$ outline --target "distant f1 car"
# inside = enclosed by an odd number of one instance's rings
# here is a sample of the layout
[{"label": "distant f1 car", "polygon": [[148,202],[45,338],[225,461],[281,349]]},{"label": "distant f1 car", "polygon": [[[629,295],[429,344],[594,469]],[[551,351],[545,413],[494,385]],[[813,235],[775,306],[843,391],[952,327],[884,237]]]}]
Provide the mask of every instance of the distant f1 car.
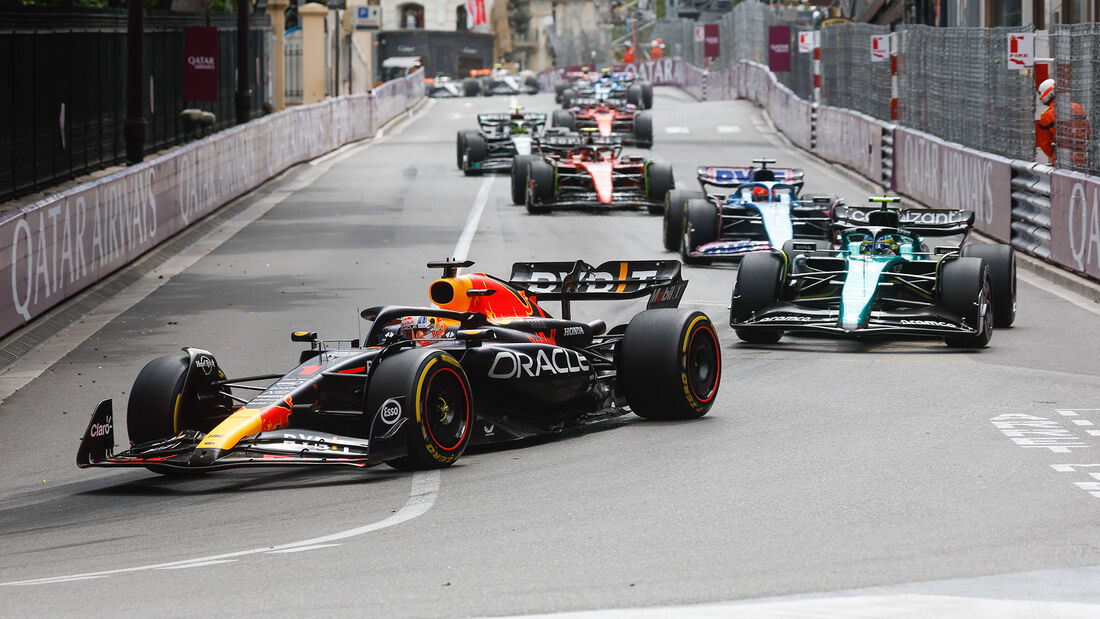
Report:
[{"label": "distant f1 car", "polygon": [[1016,275],[1014,249],[1005,245],[963,245],[975,219],[972,210],[890,209],[897,198],[872,198],[882,205],[878,208],[836,207],[835,250],[827,240],[788,240],[782,249],[750,253],[741,261],[731,301],[730,323],[740,339],[752,343],[776,343],[786,331],[809,331],[854,338],[887,337],[942,337],[950,347],[981,348],[988,344],[994,325],[1007,328],[1015,318]]},{"label": "distant f1 car", "polygon": [[831,208],[837,202],[833,198],[821,196],[808,199],[800,197],[804,174],[800,169],[767,168],[775,159],[754,159],[755,167],[699,167],[696,174],[702,191],[675,190],[668,193],[662,234],[664,247],[670,251],[680,251],[682,260],[689,264],[705,264],[717,259],[739,259],[747,253],[781,246],[791,238],[829,238]]},{"label": "distant f1 car", "polygon": [[507,171],[511,169],[513,158],[517,155],[527,155],[531,154],[542,133],[547,117],[545,113],[524,113],[521,108],[514,108],[511,113],[481,113],[477,117],[480,128],[476,130],[459,130],[457,137],[457,160],[459,168],[467,175],[477,175],[487,171]]},{"label": "distant f1 car", "polygon": [[542,156],[517,157],[512,172],[512,200],[517,204],[525,204],[531,214],[546,213],[555,208],[583,207],[602,208],[635,208],[643,205],[651,214],[660,214],[664,207],[664,196],[674,186],[673,171],[669,164],[654,161],[638,155],[623,156],[618,139],[591,135],[587,143],[554,155]]},{"label": "distant f1 car", "polygon": [[586,74],[577,77],[574,73],[573,81],[560,83],[556,88],[556,100],[565,110],[577,105],[577,101],[588,99],[615,105],[629,104],[641,109],[652,109],[652,84],[642,80],[638,80],[635,74],[628,72],[612,72],[606,69],[600,76],[593,78]]},{"label": "distant f1 car", "polygon": [[499,95],[537,94],[541,90],[537,77],[531,72],[516,74],[500,68],[471,71],[471,76],[477,80],[481,94],[486,96]]},{"label": "distant f1 car", "polygon": [[617,105],[592,99],[575,99],[571,109],[554,110],[552,116],[552,125],[565,127],[575,131],[593,127],[601,137],[619,137],[624,144],[645,148],[651,148],[654,142],[652,119],[649,112],[641,112],[633,105]]},{"label": "distant f1 car", "polygon": [[468,78],[460,82],[456,82],[446,75],[439,75],[434,78],[426,78],[426,96],[434,98],[448,98],[478,96],[480,90],[480,86],[476,79]]},{"label": "distant f1 car", "polygon": [[[709,412],[720,385],[721,361],[717,334],[705,313],[676,309],[686,286],[677,261],[613,261],[593,267],[581,261],[515,263],[508,282],[481,273],[460,275],[456,271],[473,263],[452,261],[429,264],[444,271],[428,288],[433,307],[382,306],[364,310],[361,317],[372,322],[363,340],[319,340],[314,332],[295,332],[291,340],[307,345],[290,372],[227,378],[213,354],[195,347],[151,361],[137,376],[127,404],[126,426],[131,446],[118,454],[114,450],[116,424],[111,399],[98,404],[76,453],[78,466],[136,466],[167,474],[197,472],[241,466],[338,465],[365,467],[385,462],[399,468],[436,468],[452,465],[470,444],[503,442],[592,423],[630,410],[647,419],[693,419]],[[571,301],[630,299],[648,297],[647,309],[610,330],[602,320],[583,322],[570,319]],[[561,300],[563,318],[553,318],[535,301]]]}]

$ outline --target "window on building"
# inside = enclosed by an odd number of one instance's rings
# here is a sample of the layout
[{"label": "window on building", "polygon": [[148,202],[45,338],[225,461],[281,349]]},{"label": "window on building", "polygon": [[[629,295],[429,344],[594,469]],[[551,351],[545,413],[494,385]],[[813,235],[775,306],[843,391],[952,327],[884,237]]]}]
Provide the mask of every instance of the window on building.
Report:
[{"label": "window on building", "polygon": [[398,6],[400,18],[400,27],[404,29],[419,29],[424,27],[424,9],[422,5],[413,3],[408,3]]},{"label": "window on building", "polygon": [[465,31],[468,29],[467,22],[467,13],[465,5],[461,4],[456,8],[456,30],[461,31]]}]

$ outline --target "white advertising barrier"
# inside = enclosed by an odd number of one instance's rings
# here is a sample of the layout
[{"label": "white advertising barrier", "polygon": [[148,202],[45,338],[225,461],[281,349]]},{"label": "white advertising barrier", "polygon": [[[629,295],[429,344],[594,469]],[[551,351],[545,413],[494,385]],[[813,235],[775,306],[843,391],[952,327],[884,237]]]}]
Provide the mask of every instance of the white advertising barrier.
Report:
[{"label": "white advertising barrier", "polygon": [[1010,160],[963,147],[921,132],[898,127],[894,132],[894,189],[933,208],[974,210],[976,216],[975,227],[982,232],[1004,242],[1009,242],[1011,237],[1011,173]]},{"label": "white advertising barrier", "polygon": [[871,179],[882,179],[882,139],[884,128],[880,122],[866,115],[845,109],[826,106],[819,106],[817,114],[816,135],[816,154],[829,161],[842,164]]},{"label": "white advertising barrier", "polygon": [[0,217],[0,284],[7,290],[0,294],[0,334],[6,334],[123,266],[191,224],[295,163],[314,158],[343,144],[373,135],[378,127],[415,103],[423,93],[423,75],[420,71],[390,88],[367,95],[354,95],[285,110],[201,139],[171,152],[97,180],[69,189]]},{"label": "white advertising barrier", "polygon": [[813,134],[812,127],[812,107],[810,103],[797,97],[791,90],[784,85],[777,83],[772,83],[770,90],[768,100],[765,106],[776,127],[794,143],[800,147],[807,150],[811,148]]},{"label": "white advertising barrier", "polygon": [[1090,176],[1080,173],[1057,170],[1051,173],[1051,258],[1064,265],[1095,278],[1100,278],[1100,177]]}]

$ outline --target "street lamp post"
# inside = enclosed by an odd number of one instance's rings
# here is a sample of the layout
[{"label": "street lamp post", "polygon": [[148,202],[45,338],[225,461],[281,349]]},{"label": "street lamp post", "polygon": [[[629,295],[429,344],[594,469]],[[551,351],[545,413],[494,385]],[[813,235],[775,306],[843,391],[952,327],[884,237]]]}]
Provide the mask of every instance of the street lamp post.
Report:
[{"label": "street lamp post", "polygon": [[238,17],[237,30],[237,88],[235,96],[236,110],[236,120],[238,124],[247,123],[250,119],[250,113],[252,96],[251,89],[249,47],[249,12],[250,0],[237,0]]},{"label": "street lamp post", "polygon": [[144,117],[143,94],[144,69],[143,62],[144,57],[143,46],[143,9],[142,0],[128,0],[127,45],[127,78],[126,85],[127,113],[124,126],[124,132],[127,161],[132,164],[140,163],[143,159],[146,121]]}]

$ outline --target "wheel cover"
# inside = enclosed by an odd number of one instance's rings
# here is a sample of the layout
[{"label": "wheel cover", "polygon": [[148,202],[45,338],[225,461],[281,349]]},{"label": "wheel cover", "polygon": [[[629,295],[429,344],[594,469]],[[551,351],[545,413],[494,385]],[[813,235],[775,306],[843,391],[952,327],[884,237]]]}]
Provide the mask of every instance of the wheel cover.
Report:
[{"label": "wheel cover", "polygon": [[716,392],[720,377],[721,363],[717,340],[712,330],[701,326],[692,331],[687,345],[686,372],[688,383],[693,395],[702,402],[706,402],[712,399]]},{"label": "wheel cover", "polygon": [[470,425],[470,406],[469,395],[462,379],[454,369],[442,368],[432,375],[425,390],[423,405],[423,423],[432,442],[442,451],[452,451],[463,445]]}]

